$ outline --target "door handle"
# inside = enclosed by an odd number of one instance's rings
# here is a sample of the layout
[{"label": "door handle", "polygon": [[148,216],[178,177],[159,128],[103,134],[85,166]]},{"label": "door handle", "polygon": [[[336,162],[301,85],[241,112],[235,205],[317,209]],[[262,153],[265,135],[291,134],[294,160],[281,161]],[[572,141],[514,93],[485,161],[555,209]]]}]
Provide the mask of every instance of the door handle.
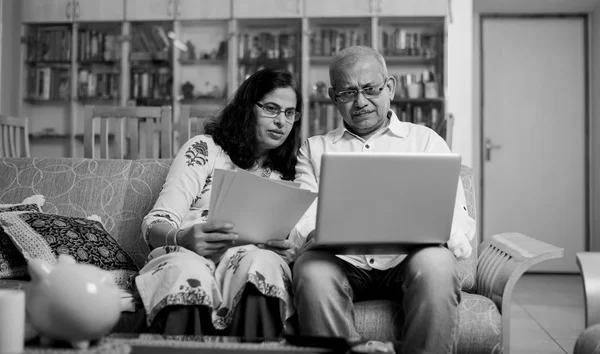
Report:
[{"label": "door handle", "polygon": [[487,138],[484,143],[485,153],[485,159],[486,161],[490,161],[491,159],[491,150],[494,149],[500,149],[501,147],[501,145],[493,145],[493,144],[490,138]]}]

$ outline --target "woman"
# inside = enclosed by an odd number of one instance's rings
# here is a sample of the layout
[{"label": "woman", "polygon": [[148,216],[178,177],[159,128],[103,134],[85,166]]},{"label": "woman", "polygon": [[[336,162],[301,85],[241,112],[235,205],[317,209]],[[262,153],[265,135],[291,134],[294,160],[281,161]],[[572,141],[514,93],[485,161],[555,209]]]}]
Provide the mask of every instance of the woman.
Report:
[{"label": "woman", "polygon": [[238,236],[231,232],[233,224],[207,222],[213,172],[217,169],[237,170],[242,169],[265,178],[285,180],[294,180],[296,157],[300,142],[300,120],[302,109],[302,98],[296,82],[288,71],[264,69],[250,76],[239,88],[232,99],[222,110],[218,118],[207,123],[204,134],[196,136],[184,144],[175,157],[155,205],[142,222],[142,232],[151,250],[147,263],[136,278],[136,286],[145,308],[150,331],[168,334],[227,334],[248,337],[276,338],[281,334],[286,320],[294,313],[290,291],[291,273],[287,263],[291,260],[293,243],[288,240],[273,240],[264,245],[232,246]]}]

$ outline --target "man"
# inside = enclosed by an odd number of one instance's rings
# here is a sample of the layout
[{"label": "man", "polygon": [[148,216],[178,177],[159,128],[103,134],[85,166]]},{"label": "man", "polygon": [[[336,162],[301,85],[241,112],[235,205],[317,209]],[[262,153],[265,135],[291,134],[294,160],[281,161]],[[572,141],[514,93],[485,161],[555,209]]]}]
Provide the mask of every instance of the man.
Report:
[{"label": "man", "polygon": [[[334,255],[328,252],[307,250],[298,257],[293,268],[293,288],[299,323],[299,329],[302,335],[345,337],[351,339],[362,339],[355,329],[353,301],[387,297],[402,304],[404,322],[402,330],[402,353],[449,353],[454,351],[458,325],[458,305],[460,301],[460,286],[456,266],[457,259],[469,257],[471,251],[470,242],[475,232],[475,221],[468,216],[463,187],[459,180],[451,234],[446,247],[427,247],[409,254],[387,255]],[[301,148],[296,169],[299,182],[306,188],[317,191],[321,157],[325,151],[364,152],[403,152],[450,153],[449,148],[442,138],[427,127],[399,121],[395,113],[390,110],[390,102],[394,95],[396,79],[388,75],[384,58],[370,47],[356,46],[343,49],[332,59],[329,68],[331,86],[329,96],[343,117],[343,125],[325,135],[310,137]],[[301,248],[312,241],[316,220],[316,209],[314,203],[293,230],[291,236]]]}]

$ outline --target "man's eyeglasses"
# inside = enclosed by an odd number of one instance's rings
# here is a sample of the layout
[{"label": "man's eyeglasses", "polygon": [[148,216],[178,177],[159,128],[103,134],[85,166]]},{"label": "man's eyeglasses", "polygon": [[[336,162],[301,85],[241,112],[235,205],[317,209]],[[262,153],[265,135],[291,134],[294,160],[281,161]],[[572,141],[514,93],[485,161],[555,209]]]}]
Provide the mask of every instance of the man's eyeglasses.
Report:
[{"label": "man's eyeglasses", "polygon": [[273,103],[262,104],[256,101],[256,105],[263,110],[263,116],[267,118],[275,118],[279,116],[284,111],[285,120],[290,123],[294,123],[296,121],[300,120],[301,116],[301,113],[292,108],[287,109],[282,111],[281,107]]},{"label": "man's eyeglasses", "polygon": [[388,80],[386,78],[383,83],[380,87],[378,85],[374,86],[367,86],[361,89],[344,90],[337,93],[335,95],[340,102],[347,103],[356,100],[360,92],[362,92],[366,98],[373,98],[378,97],[384,88]]}]

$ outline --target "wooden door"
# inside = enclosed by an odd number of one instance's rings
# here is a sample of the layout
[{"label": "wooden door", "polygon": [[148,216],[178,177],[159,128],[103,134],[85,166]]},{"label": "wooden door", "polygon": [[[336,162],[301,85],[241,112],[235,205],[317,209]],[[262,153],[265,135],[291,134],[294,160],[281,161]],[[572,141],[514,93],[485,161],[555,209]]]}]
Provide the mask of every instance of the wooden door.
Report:
[{"label": "wooden door", "polygon": [[227,19],[231,18],[231,6],[222,0],[176,0],[176,18],[184,20],[192,20],[215,19]]},{"label": "wooden door", "polygon": [[374,12],[374,6],[371,0],[347,0],[342,3],[337,1],[313,0],[305,0],[305,6],[306,16],[311,18],[326,17],[360,17],[371,16]]},{"label": "wooden door", "polygon": [[174,20],[176,7],[175,0],[126,0],[126,4],[125,19],[132,21],[161,21]]},{"label": "wooden door", "polygon": [[22,10],[22,23],[48,23],[71,22],[73,19],[73,0],[18,0],[21,2]]},{"label": "wooden door", "polygon": [[98,22],[105,21],[124,21],[124,12],[125,0],[104,0],[100,1],[96,0],[74,0],[74,19],[77,21],[94,21]]},{"label": "wooden door", "polygon": [[484,238],[503,232],[520,232],[565,249],[564,259],[545,262],[532,270],[543,272],[577,272],[575,253],[585,250],[587,216],[586,195],[588,191],[586,173],[587,90],[586,85],[586,23],[582,17],[556,18],[509,18],[484,18],[482,28],[483,119],[482,123],[483,157],[483,190],[482,229]]},{"label": "wooden door", "polygon": [[267,19],[272,18],[298,18],[302,17],[302,0],[233,0],[233,17],[242,19],[245,18],[263,18]]},{"label": "wooden door", "polygon": [[425,1],[421,0],[374,0],[373,7],[378,16],[385,17],[408,16],[432,16],[436,17],[441,16],[446,16],[448,9],[448,0],[429,0]]}]

